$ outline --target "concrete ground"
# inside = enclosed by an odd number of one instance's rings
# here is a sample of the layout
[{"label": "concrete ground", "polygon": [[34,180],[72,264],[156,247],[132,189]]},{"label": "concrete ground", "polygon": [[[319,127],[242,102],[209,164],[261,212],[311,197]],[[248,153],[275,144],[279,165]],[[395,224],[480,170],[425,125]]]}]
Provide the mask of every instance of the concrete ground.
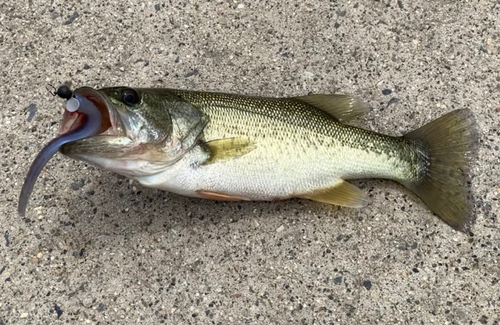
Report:
[{"label": "concrete ground", "polygon": [[[0,324],[324,324],[498,324],[500,320],[499,183],[500,131],[500,2],[491,0],[461,1],[388,0],[352,1],[273,0],[259,1],[113,1],[26,1],[4,0],[0,5],[1,186],[0,215]],[[478,160],[473,169],[477,219],[472,237],[455,231],[435,217],[423,203],[402,186],[383,180],[353,181],[370,195],[370,205],[360,210],[333,207],[304,200],[252,203],[228,203],[193,199],[146,188],[114,174],[56,154],[37,181],[25,220],[16,213],[19,191],[31,162],[44,145],[57,135],[64,101],[48,92],[47,86],[71,81],[72,87],[121,85],[222,91],[265,96],[291,96],[311,93],[353,93],[366,101],[373,109],[353,124],[398,136],[457,108],[470,108],[475,114],[480,135]]]}]

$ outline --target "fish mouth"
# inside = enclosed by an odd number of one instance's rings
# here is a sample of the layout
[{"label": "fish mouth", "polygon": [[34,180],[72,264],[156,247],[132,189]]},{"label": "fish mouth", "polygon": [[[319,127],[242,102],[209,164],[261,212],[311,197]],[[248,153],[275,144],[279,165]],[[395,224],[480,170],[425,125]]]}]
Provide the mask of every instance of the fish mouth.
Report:
[{"label": "fish mouth", "polygon": [[[122,159],[127,157],[141,149],[138,145],[127,136],[127,131],[122,120],[119,116],[118,108],[111,101],[111,100],[103,90],[98,90],[88,87],[83,87],[75,90],[72,94],[76,94],[92,102],[101,115],[101,120],[99,130],[94,135],[78,140],[72,141],[62,145],[58,150],[63,154],[72,158],[82,160],[99,165],[97,159],[105,157],[111,159]],[[85,128],[85,124],[87,116],[78,111],[72,112],[65,110],[60,130],[62,136],[80,128]]]},{"label": "fish mouth", "polygon": [[[94,104],[101,114],[101,125],[96,135],[125,136],[125,131],[116,109],[111,101],[107,97],[107,96],[100,91],[89,87],[84,87],[76,89],[73,93],[79,94],[89,100]],[[79,128],[83,126],[88,116],[77,111],[72,112],[65,110],[63,114],[63,120],[60,129],[60,134],[63,135]]]},{"label": "fish mouth", "polygon": [[[128,163],[138,160],[148,160],[155,159],[161,161],[163,157],[156,157],[148,144],[133,139],[133,134],[130,134],[126,122],[120,114],[120,107],[114,104],[105,89],[96,90],[89,87],[84,87],[76,89],[73,93],[91,102],[101,114],[101,120],[99,129],[94,135],[78,140],[72,141],[64,144],[59,148],[59,152],[71,158],[84,161],[103,168],[113,170],[122,174],[130,174],[128,170],[134,167]],[[77,111],[72,113],[66,110],[64,114],[63,121],[61,125],[61,138],[73,131],[86,127],[86,122],[87,116]]]}]

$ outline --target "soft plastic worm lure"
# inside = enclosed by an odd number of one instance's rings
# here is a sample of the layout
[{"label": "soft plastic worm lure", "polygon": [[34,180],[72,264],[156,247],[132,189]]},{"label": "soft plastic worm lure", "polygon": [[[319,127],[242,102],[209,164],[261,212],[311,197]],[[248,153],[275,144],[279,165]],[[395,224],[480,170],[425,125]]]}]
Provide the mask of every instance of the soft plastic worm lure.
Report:
[{"label": "soft plastic worm lure", "polygon": [[27,175],[20,194],[18,206],[18,211],[20,216],[24,216],[26,211],[27,204],[35,183],[43,168],[54,154],[58,151],[61,146],[69,142],[80,140],[97,134],[101,126],[102,115],[94,103],[80,94],[71,92],[67,86],[60,86],[56,93],[59,97],[67,99],[66,108],[69,112],[76,112],[86,115],[85,123],[79,128],[67,133],[63,134],[49,142],[40,152],[35,159],[32,164]]}]

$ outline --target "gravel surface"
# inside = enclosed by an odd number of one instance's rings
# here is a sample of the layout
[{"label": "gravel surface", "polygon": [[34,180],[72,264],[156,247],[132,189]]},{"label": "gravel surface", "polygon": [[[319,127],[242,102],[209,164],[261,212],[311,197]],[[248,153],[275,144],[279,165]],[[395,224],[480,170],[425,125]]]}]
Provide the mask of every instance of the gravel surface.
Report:
[{"label": "gravel surface", "polygon": [[[388,0],[350,1],[273,0],[259,1],[76,1],[4,0],[0,5],[0,133],[0,234],[0,324],[369,324],[498,324],[500,320],[500,259],[499,246],[500,148],[500,2],[491,0],[461,1]],[[51,94],[51,87],[68,81],[73,88],[126,85],[220,91],[267,96],[288,96],[336,92],[356,94],[370,105],[371,111],[351,123],[387,134],[402,135],[454,109],[469,108],[474,112],[480,134],[478,160],[473,169],[477,220],[470,236],[454,231],[434,215],[417,197],[396,183],[383,180],[352,181],[370,195],[370,205],[360,210],[333,207],[304,200],[269,202],[219,202],[188,198],[147,188],[122,177],[56,154],[39,177],[24,219],[17,216],[17,200],[27,169],[40,149],[58,133],[63,100]]]}]

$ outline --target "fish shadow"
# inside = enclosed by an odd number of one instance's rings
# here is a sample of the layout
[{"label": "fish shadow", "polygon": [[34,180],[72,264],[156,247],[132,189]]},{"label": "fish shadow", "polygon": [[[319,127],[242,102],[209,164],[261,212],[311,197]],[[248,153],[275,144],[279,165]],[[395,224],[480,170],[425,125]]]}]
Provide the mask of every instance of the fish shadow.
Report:
[{"label": "fish shadow", "polygon": [[341,233],[348,229],[357,230],[361,222],[370,222],[382,232],[389,225],[384,221],[376,223],[375,219],[391,219],[394,211],[401,208],[398,202],[387,204],[388,200],[397,201],[403,197],[403,205],[415,206],[418,199],[400,185],[386,180],[353,180],[349,181],[367,193],[370,199],[368,206],[360,209],[343,208],[302,199],[294,199],[275,201],[217,201],[188,197],[144,187],[123,177],[109,173],[103,173],[100,184],[93,179],[77,193],[71,191],[67,213],[59,217],[58,224],[52,233],[75,249],[90,245],[102,246],[114,243],[119,244],[137,237],[158,237],[165,236],[172,232],[184,232],[196,235],[202,232],[211,232],[234,223],[240,223],[240,227],[249,231],[259,231],[274,232],[282,225],[292,226],[307,223],[314,223],[320,228],[326,225],[331,233]]}]

